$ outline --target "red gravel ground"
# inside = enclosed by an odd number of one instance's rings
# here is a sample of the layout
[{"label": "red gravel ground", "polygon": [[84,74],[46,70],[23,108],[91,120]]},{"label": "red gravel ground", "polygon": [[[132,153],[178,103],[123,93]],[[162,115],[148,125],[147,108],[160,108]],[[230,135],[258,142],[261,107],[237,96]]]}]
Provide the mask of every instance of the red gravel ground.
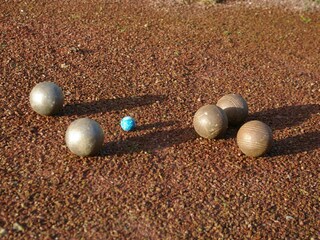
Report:
[{"label": "red gravel ground", "polygon": [[[138,1],[17,1],[2,0],[0,4],[0,85],[1,140],[0,171],[0,238],[7,239],[291,239],[319,239],[320,213],[320,133],[320,16],[319,11],[295,11],[266,7],[250,7],[232,2],[214,5],[167,5]],[[193,115],[200,106],[210,103],[215,104],[219,98],[228,93],[240,93],[248,102],[250,113],[249,119],[258,119],[270,125],[275,141],[272,150],[265,156],[257,159],[244,156],[237,147],[235,140],[237,129],[229,129],[225,139],[207,140],[196,136],[192,126]],[[64,135],[69,123],[80,117],[89,117],[99,122],[106,133],[105,145],[98,157],[78,158],[65,147]],[[64,110],[56,117],[38,116],[29,106],[28,95],[34,85],[42,81],[53,81],[61,86],[65,94]],[[135,132],[124,133],[120,128],[119,122],[126,114],[136,118],[139,126]]]}]

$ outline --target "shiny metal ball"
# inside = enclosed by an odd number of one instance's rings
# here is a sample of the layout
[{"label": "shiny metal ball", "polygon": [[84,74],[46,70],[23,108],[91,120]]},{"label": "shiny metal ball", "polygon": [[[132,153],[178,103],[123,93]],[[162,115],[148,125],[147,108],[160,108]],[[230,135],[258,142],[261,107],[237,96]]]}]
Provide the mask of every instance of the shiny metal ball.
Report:
[{"label": "shiny metal ball", "polygon": [[64,96],[62,90],[59,86],[54,83],[50,82],[42,82],[40,83],[39,83],[34,87],[30,93],[29,99],[31,107],[34,111],[41,115],[47,115],[45,116],[53,115],[59,112],[63,106],[64,98]]},{"label": "shiny metal ball", "polygon": [[104,141],[104,133],[100,125],[95,121],[88,118],[82,118],[74,121],[70,124],[66,132],[65,138],[66,144],[70,151],[75,154],[79,156],[89,156],[98,153],[102,146]]},{"label": "shiny metal ball", "polygon": [[228,125],[228,121],[227,117],[225,113],[221,108],[214,105],[206,105],[198,109],[194,116],[193,121],[193,125],[196,132],[202,137],[209,139],[221,137],[225,132],[227,129]]},{"label": "shiny metal ball", "polygon": [[243,97],[241,95],[237,94],[229,94],[224,96],[218,100],[217,105],[218,106],[224,110],[228,118],[228,121],[229,125],[238,125],[245,121],[248,115],[248,107],[247,103]]},{"label": "shiny metal ball", "polygon": [[244,154],[248,156],[257,157],[261,156],[267,152],[271,147],[273,141],[271,128],[266,124],[260,121],[254,120],[246,123],[240,128],[237,134],[237,143],[240,149]]}]

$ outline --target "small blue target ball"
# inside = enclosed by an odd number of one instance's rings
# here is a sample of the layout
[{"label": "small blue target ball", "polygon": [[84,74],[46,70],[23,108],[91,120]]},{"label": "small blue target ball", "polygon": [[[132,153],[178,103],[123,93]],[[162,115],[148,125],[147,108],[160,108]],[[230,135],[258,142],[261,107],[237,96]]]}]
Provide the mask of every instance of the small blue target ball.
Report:
[{"label": "small blue target ball", "polygon": [[136,123],[134,119],[132,117],[128,116],[127,116],[123,118],[120,123],[121,127],[124,131],[131,131],[136,127]]}]

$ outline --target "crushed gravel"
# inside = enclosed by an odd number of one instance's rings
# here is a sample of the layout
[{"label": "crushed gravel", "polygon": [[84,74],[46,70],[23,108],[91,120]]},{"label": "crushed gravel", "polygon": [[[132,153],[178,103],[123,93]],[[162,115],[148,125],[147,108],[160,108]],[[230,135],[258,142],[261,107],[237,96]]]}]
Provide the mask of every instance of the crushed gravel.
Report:
[{"label": "crushed gravel", "polygon": [[[319,238],[320,156],[320,47],[320,16],[318,11],[295,12],[279,7],[250,8],[240,4],[217,4],[211,7],[195,7],[188,5],[175,5],[157,8],[148,1],[54,1],[1,1],[0,6],[0,106],[0,237],[4,239],[279,239],[315,239]],[[215,104],[224,94],[239,93],[247,100],[249,108],[249,120],[257,119],[266,123],[272,128],[275,142],[270,152],[262,158],[245,157],[235,143],[236,128],[229,129],[225,137],[217,140],[206,140],[197,136],[192,126],[192,118],[197,109],[206,104]],[[100,155],[81,159],[68,151],[64,141],[65,130],[72,121],[85,115],[100,123],[105,132],[105,143]],[[43,117],[32,111],[27,100],[33,85],[42,81],[52,81],[61,86],[65,94],[65,105],[61,113],[54,117]],[[121,131],[120,120],[128,114],[137,120],[137,131],[127,132]]]}]

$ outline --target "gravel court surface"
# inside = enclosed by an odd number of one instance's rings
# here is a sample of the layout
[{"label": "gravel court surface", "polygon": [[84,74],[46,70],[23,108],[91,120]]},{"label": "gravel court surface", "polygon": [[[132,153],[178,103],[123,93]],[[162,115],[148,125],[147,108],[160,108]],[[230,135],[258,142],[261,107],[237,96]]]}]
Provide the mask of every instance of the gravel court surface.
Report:
[{"label": "gravel court surface", "polygon": [[[146,1],[51,1],[47,3],[36,1],[5,1],[0,4],[0,80],[1,147],[0,164],[0,236],[4,239],[266,239],[317,239],[319,230],[319,190],[320,96],[319,92],[320,68],[320,20],[318,11],[293,11],[272,7],[249,8],[244,5],[231,3],[200,7],[175,4],[158,7]],[[229,129],[225,137],[217,140],[208,140],[197,137],[192,126],[192,118],[197,109],[205,104],[215,104],[219,98],[228,93],[239,93],[247,100],[250,114],[247,120],[257,119],[267,123],[273,130],[274,146],[266,156],[256,159],[244,156],[235,144],[236,128]],[[105,132],[105,144],[98,157],[81,158],[71,154],[64,143],[64,134],[69,124],[79,117],[89,117],[99,122]],[[53,81],[63,88],[65,96],[65,105],[61,113],[54,117],[39,116],[29,107],[28,96],[33,86],[40,81]],[[137,130],[129,133],[121,131],[120,119],[129,114],[137,120]]]}]

